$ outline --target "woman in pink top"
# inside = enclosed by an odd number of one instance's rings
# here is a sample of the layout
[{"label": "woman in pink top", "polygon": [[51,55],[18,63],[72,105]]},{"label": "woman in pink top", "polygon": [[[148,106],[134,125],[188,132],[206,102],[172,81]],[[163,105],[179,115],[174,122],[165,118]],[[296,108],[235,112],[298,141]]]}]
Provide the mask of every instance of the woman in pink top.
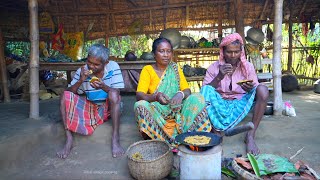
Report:
[{"label": "woman in pink top", "polygon": [[[254,129],[249,131],[246,136],[246,149],[248,153],[259,154],[260,152],[255,142],[255,133],[263,116],[269,94],[267,87],[258,83],[257,76],[253,64],[252,64],[246,60],[243,45],[242,37],[239,34],[235,33],[225,37],[220,44],[220,52],[219,61],[215,62],[208,68],[203,82],[203,86],[201,89],[201,94],[203,94],[208,105],[207,109],[210,120],[213,126],[216,131],[224,131],[237,125],[248,113],[253,105],[255,99],[255,108],[254,108],[252,121],[254,125]],[[238,83],[243,80],[250,80],[252,82]]]}]

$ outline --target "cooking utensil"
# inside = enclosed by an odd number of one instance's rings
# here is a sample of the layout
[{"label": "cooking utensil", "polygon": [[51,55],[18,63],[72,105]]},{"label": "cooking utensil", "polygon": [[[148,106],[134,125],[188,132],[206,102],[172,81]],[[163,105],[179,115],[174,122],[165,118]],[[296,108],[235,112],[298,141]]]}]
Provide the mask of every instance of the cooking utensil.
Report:
[{"label": "cooking utensil", "polygon": [[261,29],[255,28],[250,28],[247,32],[247,37],[244,38],[248,41],[246,42],[250,42],[248,43],[255,45],[262,43],[264,39],[264,34]]},{"label": "cooking utensil", "polygon": [[171,28],[167,28],[169,29],[165,29],[161,31],[160,36],[161,37],[165,38],[170,40],[172,45],[173,49],[177,49],[180,46],[181,34],[178,30]]},{"label": "cooking utensil", "polygon": [[273,115],[273,102],[267,102],[267,105],[265,110],[264,115]]},{"label": "cooking utensil", "polygon": [[318,79],[314,84],[314,92],[316,93],[320,93],[320,79]]},{"label": "cooking utensil", "polygon": [[243,125],[232,128],[229,129],[223,132],[225,136],[231,136],[244,132],[251,130],[254,128],[254,124],[251,122],[249,122]]},{"label": "cooking utensil", "polygon": [[[184,141],[185,138],[191,136],[199,135],[200,136],[205,136],[211,138],[209,143],[204,145],[195,145],[198,147],[210,147],[218,145],[222,142],[222,136],[217,135],[213,133],[207,132],[198,132],[194,131],[192,132],[188,132],[180,134],[176,136],[175,141],[179,143],[184,145],[195,146],[194,144],[190,144]],[[234,128],[231,128],[222,133],[223,136],[231,136],[250,130],[254,128],[254,124],[251,122],[249,122],[244,125],[238,126]]]},{"label": "cooking utensil", "polygon": [[211,138],[209,143],[204,145],[195,145],[198,147],[210,147],[218,145],[222,142],[222,137],[217,135],[213,133],[207,132],[198,132],[194,131],[192,132],[188,132],[180,134],[176,136],[175,141],[182,144],[187,145],[196,146],[193,144],[191,144],[184,141],[184,139],[188,137],[197,135],[199,136],[203,136]]}]

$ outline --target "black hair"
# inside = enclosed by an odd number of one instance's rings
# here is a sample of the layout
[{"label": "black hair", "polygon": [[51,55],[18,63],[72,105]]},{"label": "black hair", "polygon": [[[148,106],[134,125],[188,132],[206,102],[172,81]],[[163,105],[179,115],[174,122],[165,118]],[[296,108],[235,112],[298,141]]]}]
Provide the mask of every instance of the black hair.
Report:
[{"label": "black hair", "polygon": [[[243,44],[239,41],[241,40],[237,39],[236,40],[230,43],[230,44],[235,45],[240,45],[240,50],[242,50],[243,46]],[[227,49],[226,48],[226,46],[223,46],[223,50]]]},{"label": "black hair", "polygon": [[155,39],[152,46],[152,51],[155,55],[156,50],[160,43],[164,42],[168,42],[170,44],[171,48],[172,51],[173,49],[173,47],[170,40],[162,37]]}]

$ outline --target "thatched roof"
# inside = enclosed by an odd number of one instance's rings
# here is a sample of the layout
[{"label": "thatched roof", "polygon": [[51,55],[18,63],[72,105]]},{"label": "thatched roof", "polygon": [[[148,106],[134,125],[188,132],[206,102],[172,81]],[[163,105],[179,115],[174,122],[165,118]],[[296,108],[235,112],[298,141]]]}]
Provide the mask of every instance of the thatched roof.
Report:
[{"label": "thatched roof", "polygon": [[[234,5],[236,0],[38,0],[39,13],[46,12],[50,13],[56,25],[62,23],[64,27],[64,32],[72,32],[83,31],[90,39],[94,38],[112,36],[132,34],[142,34],[155,33],[167,28],[176,28],[180,30],[186,30],[188,29],[213,31],[217,29],[219,16],[222,20],[223,27],[234,27],[235,23],[235,9]],[[0,0],[0,26],[6,39],[28,39],[29,19],[28,1],[24,0]],[[243,0],[243,13],[245,25],[255,25],[260,24],[273,23],[274,15],[274,0]],[[284,0],[284,22],[288,21],[288,16],[291,2],[292,6],[293,22],[302,22],[311,20],[318,23],[320,19],[320,0]]]}]

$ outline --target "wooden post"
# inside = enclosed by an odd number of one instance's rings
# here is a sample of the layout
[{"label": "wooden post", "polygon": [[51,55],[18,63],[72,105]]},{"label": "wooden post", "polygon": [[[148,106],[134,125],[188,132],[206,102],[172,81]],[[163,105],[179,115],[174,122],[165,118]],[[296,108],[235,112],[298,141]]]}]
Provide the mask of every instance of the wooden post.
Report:
[{"label": "wooden post", "polygon": [[105,41],[105,46],[108,47],[109,43],[109,36],[110,35],[106,34]]},{"label": "wooden post", "polygon": [[281,55],[282,29],[283,9],[283,0],[275,0],[274,3],[275,3],[275,7],[274,9],[275,13],[274,18],[274,22],[273,47],[273,71],[274,91],[274,115],[281,115],[282,113],[283,106],[282,97],[281,76],[282,76],[281,71]]},{"label": "wooden post", "polygon": [[292,20],[293,6],[293,2],[291,2],[289,6],[290,11],[289,24],[289,30],[288,28],[289,34],[289,43],[288,41],[289,45],[288,54],[288,58],[287,71],[291,72],[292,68],[292,39],[293,41],[292,32],[292,27],[293,23]]},{"label": "wooden post", "polygon": [[218,34],[219,42],[221,42],[222,38],[222,18],[223,14],[222,13],[223,11],[221,10],[222,6],[219,2],[218,7]]},{"label": "wooden post", "polygon": [[10,102],[10,97],[8,85],[7,76],[6,64],[4,54],[4,46],[5,48],[3,37],[2,31],[0,28],[0,67],[2,87],[2,93],[4,96],[4,102]]},{"label": "wooden post", "polygon": [[243,6],[243,0],[234,0],[235,17],[235,24],[236,32],[240,34],[242,37],[244,42],[245,42],[244,35],[244,20],[243,11],[244,13]]},{"label": "wooden post", "polygon": [[30,38],[31,44],[30,61],[29,63],[30,81],[29,85],[30,89],[30,112],[29,117],[33,119],[39,119],[39,37],[38,16],[38,4],[37,0],[30,0],[28,1],[29,5],[29,12],[30,16],[29,21],[30,25]]},{"label": "wooden post", "polygon": [[185,22],[187,28],[189,24],[189,9],[190,9],[188,5],[186,7],[186,13]]}]

